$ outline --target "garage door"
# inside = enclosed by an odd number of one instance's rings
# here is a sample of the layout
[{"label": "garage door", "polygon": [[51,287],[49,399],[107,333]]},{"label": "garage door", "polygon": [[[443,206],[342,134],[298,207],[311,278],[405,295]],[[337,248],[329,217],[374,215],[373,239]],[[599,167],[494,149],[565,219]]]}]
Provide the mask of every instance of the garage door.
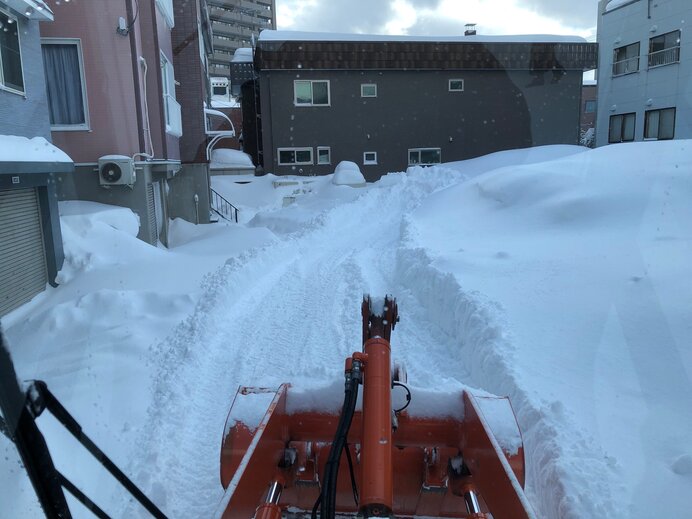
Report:
[{"label": "garage door", "polygon": [[48,280],[39,206],[36,189],[22,189],[18,190],[0,190],[0,316],[4,315],[26,302],[38,293],[45,289]]}]

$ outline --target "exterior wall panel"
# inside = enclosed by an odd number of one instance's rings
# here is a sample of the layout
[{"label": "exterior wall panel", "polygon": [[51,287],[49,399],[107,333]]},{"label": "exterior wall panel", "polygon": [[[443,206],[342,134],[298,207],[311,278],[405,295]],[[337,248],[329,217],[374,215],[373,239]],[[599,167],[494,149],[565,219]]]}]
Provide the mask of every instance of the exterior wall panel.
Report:
[{"label": "exterior wall panel", "polygon": [[86,92],[91,129],[82,131],[53,131],[53,143],[65,151],[76,163],[96,161],[100,156],[111,154],[130,155],[142,151],[139,146],[139,130],[136,112],[135,92],[130,39],[114,32],[119,17],[127,17],[126,0],[96,0],[89,2],[51,2],[50,6],[55,14],[55,22],[41,25],[41,36],[45,38],[80,38],[84,63]]},{"label": "exterior wall panel", "polygon": [[[38,22],[28,20],[20,14],[17,18],[18,24],[24,77],[25,91],[24,95],[6,91],[0,89],[0,134],[18,135],[30,138],[38,136],[51,140],[48,105],[46,90]],[[5,12],[9,11],[0,2],[0,6]]]},{"label": "exterior wall panel", "polygon": [[[598,83],[599,103],[597,122],[597,146],[608,144],[609,121],[612,115],[636,112],[635,141],[641,141],[644,137],[645,111],[672,107],[676,108],[675,138],[685,139],[692,138],[692,39],[689,32],[685,30],[686,21],[692,16],[692,4],[687,0],[669,0],[665,2],[651,2],[640,0],[606,12],[607,0],[601,0],[599,4],[598,25],[599,57]],[[652,68],[648,68],[649,39],[676,30],[681,30],[679,62]],[[613,77],[613,49],[640,42],[639,68],[637,72]]]},{"label": "exterior wall panel", "polygon": [[[350,160],[358,163],[367,180],[375,180],[386,172],[403,171],[408,167],[407,149],[412,148],[440,148],[443,162],[467,159],[499,150],[547,144],[577,144],[579,135],[581,71],[569,71],[554,77],[552,72],[531,73],[527,71],[312,71],[307,72],[285,71],[268,71],[261,74],[261,96],[264,131],[264,171],[279,174],[330,174],[339,161]],[[277,148],[331,146],[331,165],[295,166],[278,166]],[[294,106],[293,83],[297,79],[330,80],[331,107]],[[377,98],[361,98],[360,86],[364,83],[377,83]],[[464,92],[449,92],[448,80],[462,78],[465,82]],[[363,154],[366,150],[378,153],[378,165],[363,165]]]}]

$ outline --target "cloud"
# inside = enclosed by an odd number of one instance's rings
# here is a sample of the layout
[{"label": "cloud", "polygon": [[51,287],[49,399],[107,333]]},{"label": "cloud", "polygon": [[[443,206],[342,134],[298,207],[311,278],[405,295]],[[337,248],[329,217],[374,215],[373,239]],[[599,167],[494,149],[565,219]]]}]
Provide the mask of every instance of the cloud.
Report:
[{"label": "cloud", "polygon": [[361,0],[277,0],[278,28],[283,29],[311,31],[425,35],[452,35],[463,34],[465,23],[477,23],[479,34],[523,34],[538,33],[591,35],[596,24],[597,0],[466,0]]},{"label": "cloud", "polygon": [[563,24],[571,27],[588,28],[594,25],[597,13],[597,8],[598,0],[580,0],[575,2],[574,0],[522,0],[523,6],[544,16],[558,20]]},{"label": "cloud", "polygon": [[404,26],[412,11],[414,15],[417,10],[434,10],[441,4],[442,0],[333,0],[329,1],[309,0],[277,0],[277,28],[282,29],[309,31],[351,33],[393,33],[400,27]]},{"label": "cloud", "polygon": [[[277,28],[282,29],[309,31],[349,33],[381,33],[388,22],[394,19],[396,14],[392,2],[369,0],[335,0],[331,1],[277,0]],[[423,0],[427,3],[435,4],[433,0]],[[372,7],[377,2],[377,8]]]}]

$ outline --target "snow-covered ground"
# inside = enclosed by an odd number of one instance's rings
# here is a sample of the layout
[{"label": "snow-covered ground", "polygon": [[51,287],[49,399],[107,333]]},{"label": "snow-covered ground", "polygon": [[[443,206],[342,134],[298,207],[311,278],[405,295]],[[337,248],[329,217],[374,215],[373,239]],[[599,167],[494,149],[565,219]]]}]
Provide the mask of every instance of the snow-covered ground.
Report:
[{"label": "snow-covered ground", "polygon": [[[241,224],[199,226],[173,221],[170,250],[151,247],[135,239],[137,221],[130,211],[96,204],[67,203],[60,206],[67,259],[60,288],[50,289],[3,319],[21,379],[43,378],[89,433],[170,517],[210,517],[222,494],[218,478],[219,445],[229,404],[239,384],[274,386],[288,380],[304,391],[340,384],[344,357],[359,348],[361,293],[397,295],[402,318],[392,337],[394,359],[406,364],[413,393],[429,400],[466,387],[510,396],[523,432],[528,464],[527,495],[540,518],[606,517],[628,519],[649,514],[682,519],[692,510],[692,265],[692,141],[668,141],[618,145],[592,150],[567,145],[504,152],[473,160],[391,174],[364,188],[334,185],[329,177],[291,180],[284,177],[213,177],[214,188],[241,208]],[[114,517],[146,517],[99,469],[85,459],[47,417],[39,421],[60,468]],[[0,435],[0,517],[40,517],[12,446]],[[76,505],[77,517],[90,517]]]}]

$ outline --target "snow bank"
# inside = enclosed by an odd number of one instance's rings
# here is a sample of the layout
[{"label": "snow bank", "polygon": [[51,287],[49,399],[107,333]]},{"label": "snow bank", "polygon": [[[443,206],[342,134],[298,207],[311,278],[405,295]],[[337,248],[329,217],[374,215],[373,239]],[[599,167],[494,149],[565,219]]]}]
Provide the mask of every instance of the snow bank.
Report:
[{"label": "snow bank", "polygon": [[[412,214],[405,227],[408,245],[401,253],[402,276],[413,285],[428,283],[423,302],[446,332],[458,337],[472,363],[470,382],[497,394],[510,394],[524,432],[531,485],[532,498],[541,516],[570,517],[605,515],[626,518],[636,516],[641,499],[659,499],[669,516],[684,516],[692,503],[684,489],[690,482],[675,471],[676,462],[692,454],[692,446],[685,432],[692,428],[692,349],[681,346],[690,342],[689,322],[692,264],[689,260],[692,235],[691,141],[671,141],[609,146],[546,162],[499,168],[432,195]],[[581,492],[600,498],[582,501],[572,498]],[[477,326],[479,322],[496,323],[494,329]],[[451,319],[445,308],[455,309]]]},{"label": "snow bank", "polygon": [[42,137],[29,138],[11,135],[0,135],[0,162],[50,162],[71,163],[72,159],[65,153]]},{"label": "snow bank", "polygon": [[567,145],[551,145],[502,151],[467,160],[445,163],[443,167],[447,169],[453,169],[463,173],[466,178],[471,178],[492,170],[510,166],[528,165],[546,162],[582,153],[588,151],[583,146]]}]

